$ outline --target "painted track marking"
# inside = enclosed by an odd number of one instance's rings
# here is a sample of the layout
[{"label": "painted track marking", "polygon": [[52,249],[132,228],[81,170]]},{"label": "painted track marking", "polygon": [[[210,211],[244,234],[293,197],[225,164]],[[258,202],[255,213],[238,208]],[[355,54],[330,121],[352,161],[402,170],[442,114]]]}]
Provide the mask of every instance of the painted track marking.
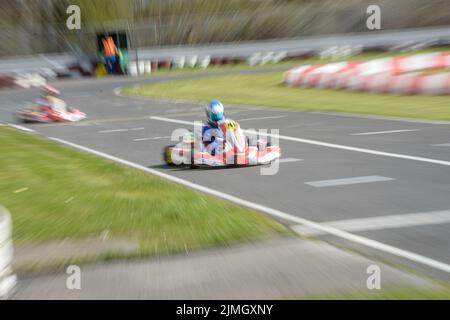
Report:
[{"label": "painted track marking", "polygon": [[421,129],[405,129],[403,130],[395,130],[383,131],[373,132],[355,133],[354,133],[350,135],[357,136],[376,135],[383,134],[399,133],[406,132],[412,132],[421,131]]},{"label": "painted track marking", "polygon": [[283,158],[278,160],[279,163],[283,163],[296,162],[303,161],[303,159],[293,158]]},{"label": "painted track marking", "polygon": [[157,137],[151,137],[141,138],[133,139],[133,141],[137,142],[142,141],[155,140],[171,138],[171,136],[161,136]]},{"label": "painted track marking", "polygon": [[251,121],[255,120],[259,120],[276,119],[285,117],[287,116],[268,116],[266,117],[260,117],[248,118],[237,120],[239,122]]},{"label": "painted track marking", "polygon": [[[409,160],[442,165],[446,166],[450,166],[450,161],[447,161],[429,158],[408,155],[386,152],[370,149],[355,147],[348,146],[325,142],[320,141],[287,136],[281,135],[268,134],[260,133],[261,136],[273,137],[276,138],[291,141],[320,146],[350,151],[389,157]],[[153,120],[169,122],[194,126],[194,122],[174,119],[167,118],[161,117],[153,116],[148,118]],[[243,130],[244,132],[248,132],[248,130]]]},{"label": "painted track marking", "polygon": [[312,186],[317,188],[326,187],[327,187],[356,184],[376,182],[389,181],[396,180],[393,178],[386,177],[380,176],[363,176],[359,177],[354,177],[338,179],[328,180],[313,181],[309,182],[305,182],[306,185]]},{"label": "painted track marking", "polygon": [[28,128],[24,126],[13,124],[9,123],[8,125],[14,128],[19,130],[29,132],[33,132],[34,134],[35,130]]},{"label": "painted track marking", "polygon": [[127,128],[119,129],[102,130],[98,131],[98,133],[112,133],[119,132],[136,131],[143,130],[146,128],[140,127],[138,128],[125,129]]},{"label": "painted track marking", "polygon": [[150,168],[98,151],[67,141],[61,139],[49,137],[52,140],[72,147],[83,151],[91,153],[136,169],[150,173],[165,179],[185,186],[198,191],[209,194],[245,207],[259,211],[278,218],[318,230],[334,236],[378,250],[422,264],[450,274],[450,265],[424,256],[370,239],[315,222],[302,218],[262,205],[236,197],[232,195],[200,185]]},{"label": "painted track marking", "polygon": [[317,114],[332,117],[330,116],[339,117],[345,117],[365,119],[374,120],[389,121],[393,121],[411,123],[435,124],[449,125],[450,121],[430,120],[424,119],[402,118],[403,117],[387,116],[375,115],[350,113],[342,112],[335,112],[329,111],[325,112],[317,111],[312,111],[311,114]]},{"label": "painted track marking", "polygon": [[113,129],[109,130],[103,130],[97,132],[99,133],[108,133],[123,132],[128,131],[128,129]]},{"label": "painted track marking", "polygon": [[[356,219],[350,219],[327,222],[323,222],[322,224],[336,228],[340,230],[351,232],[357,232],[388,229],[430,225],[450,223],[450,210],[446,210],[444,211],[437,211],[406,214],[382,216]],[[293,229],[301,234],[314,235],[323,234],[320,231],[302,226],[294,226]]]}]

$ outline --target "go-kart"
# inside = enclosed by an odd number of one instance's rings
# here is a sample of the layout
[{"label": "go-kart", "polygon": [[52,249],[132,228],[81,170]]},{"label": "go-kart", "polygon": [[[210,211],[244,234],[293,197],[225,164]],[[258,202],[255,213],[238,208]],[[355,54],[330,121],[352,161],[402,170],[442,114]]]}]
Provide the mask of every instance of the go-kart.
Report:
[{"label": "go-kart", "polygon": [[163,153],[164,162],[168,165],[189,165],[191,168],[199,166],[247,166],[252,165],[267,164],[281,157],[281,150],[279,146],[275,146],[263,140],[256,137],[246,137],[239,124],[232,120],[227,120],[220,124],[220,126],[225,138],[219,148],[212,153],[205,144],[201,133],[197,134],[190,131],[185,133],[178,144],[165,147]]},{"label": "go-kart", "polygon": [[77,109],[73,108],[58,109],[47,106],[37,105],[30,105],[32,106],[27,106],[20,110],[16,111],[15,116],[20,120],[24,122],[47,122],[70,121],[78,121],[82,120],[86,118],[86,114]]}]

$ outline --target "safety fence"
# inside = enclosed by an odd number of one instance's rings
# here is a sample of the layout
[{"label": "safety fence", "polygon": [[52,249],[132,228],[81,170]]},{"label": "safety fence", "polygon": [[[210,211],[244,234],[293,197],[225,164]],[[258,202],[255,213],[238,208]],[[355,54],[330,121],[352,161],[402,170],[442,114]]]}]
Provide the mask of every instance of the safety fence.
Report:
[{"label": "safety fence", "polygon": [[397,94],[416,94],[445,95],[450,94],[450,74],[446,68],[450,68],[450,52],[438,52],[436,53],[420,54],[402,57],[394,57],[358,62],[353,61],[314,65],[302,65],[287,71],[284,75],[284,83],[289,86],[342,89]]}]

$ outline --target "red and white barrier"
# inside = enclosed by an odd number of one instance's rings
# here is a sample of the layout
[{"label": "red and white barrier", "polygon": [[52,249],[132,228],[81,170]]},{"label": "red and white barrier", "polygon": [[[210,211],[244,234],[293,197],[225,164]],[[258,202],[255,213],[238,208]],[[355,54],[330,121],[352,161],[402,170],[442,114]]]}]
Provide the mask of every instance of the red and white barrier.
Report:
[{"label": "red and white barrier", "polygon": [[341,62],[326,64],[300,66],[287,71],[284,75],[284,83],[291,86],[306,87],[329,88],[403,94],[418,94],[441,95],[450,94],[450,73],[426,74],[419,73],[424,70],[444,69],[450,67],[450,52],[438,52],[436,53],[422,54],[405,57],[384,58],[362,62]]}]

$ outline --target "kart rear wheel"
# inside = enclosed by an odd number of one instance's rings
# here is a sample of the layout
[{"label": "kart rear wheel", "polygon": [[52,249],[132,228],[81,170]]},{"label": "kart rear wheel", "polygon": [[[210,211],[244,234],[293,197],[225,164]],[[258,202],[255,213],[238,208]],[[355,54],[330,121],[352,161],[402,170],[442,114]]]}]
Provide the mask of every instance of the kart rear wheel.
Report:
[{"label": "kart rear wheel", "polygon": [[190,155],[190,162],[189,166],[192,170],[193,169],[197,168],[197,165],[195,163],[195,156],[194,158],[195,152],[195,147],[194,143],[191,143],[190,148],[191,146]]},{"label": "kart rear wheel", "polygon": [[164,161],[167,165],[171,165],[171,166],[175,165],[175,164],[172,159],[172,152],[174,145],[172,145],[164,148],[163,155]]}]

